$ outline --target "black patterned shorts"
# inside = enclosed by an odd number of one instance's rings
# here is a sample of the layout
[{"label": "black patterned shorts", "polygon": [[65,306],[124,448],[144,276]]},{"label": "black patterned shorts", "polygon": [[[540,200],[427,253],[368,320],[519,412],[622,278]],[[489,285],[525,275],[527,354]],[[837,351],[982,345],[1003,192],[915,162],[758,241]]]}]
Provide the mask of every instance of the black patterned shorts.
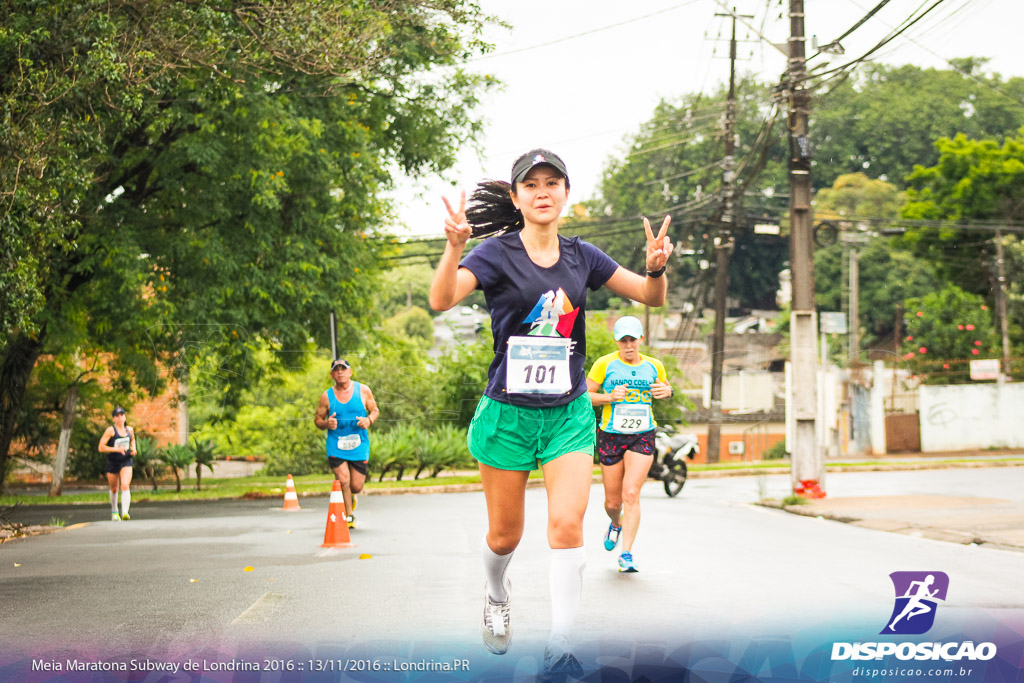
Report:
[{"label": "black patterned shorts", "polygon": [[656,452],[655,441],[655,429],[644,432],[633,434],[623,434],[606,432],[598,428],[597,435],[597,451],[599,462],[603,465],[614,465],[621,461],[627,450],[646,455],[652,455]]}]

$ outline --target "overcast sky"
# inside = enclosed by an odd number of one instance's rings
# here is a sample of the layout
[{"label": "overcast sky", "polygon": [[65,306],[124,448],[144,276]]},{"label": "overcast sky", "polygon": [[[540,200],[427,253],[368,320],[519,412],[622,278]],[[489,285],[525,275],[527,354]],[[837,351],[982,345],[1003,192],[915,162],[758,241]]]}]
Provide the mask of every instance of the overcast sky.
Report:
[{"label": "overcast sky", "polygon": [[[440,178],[401,181],[394,195],[403,225],[392,230],[399,235],[441,236],[446,213],[440,195],[458,196],[459,189],[469,190],[481,178],[507,179],[514,158],[534,147],[550,148],[565,159],[571,180],[571,197],[575,202],[593,198],[606,161],[627,149],[624,140],[636,133],[661,99],[674,100],[692,92],[712,93],[728,81],[730,19],[721,15],[727,6],[712,0],[641,0],[563,0],[548,3],[481,0],[485,11],[501,18],[514,28],[489,30],[487,40],[496,46],[490,55],[467,65],[474,71],[493,75],[505,83],[504,89],[487,97],[481,110],[487,122],[480,158],[469,148],[461,151],[458,166]],[[1024,0],[940,0],[933,11],[872,56],[876,62],[948,68],[947,59],[970,56],[991,58],[986,70],[1007,76],[1024,74],[1020,32],[1024,24]],[[786,58],[772,43],[784,47],[789,35],[788,0],[735,0],[727,5],[749,16],[750,27],[738,25],[739,52],[738,73],[755,73],[764,81],[777,82],[786,68]],[[906,20],[937,3],[933,0],[890,0],[886,6],[843,41],[844,56],[822,55],[811,62],[811,67],[827,59],[835,66],[862,55]],[[878,0],[805,0],[807,55],[813,55],[812,39],[824,46],[847,31],[879,4]]]}]

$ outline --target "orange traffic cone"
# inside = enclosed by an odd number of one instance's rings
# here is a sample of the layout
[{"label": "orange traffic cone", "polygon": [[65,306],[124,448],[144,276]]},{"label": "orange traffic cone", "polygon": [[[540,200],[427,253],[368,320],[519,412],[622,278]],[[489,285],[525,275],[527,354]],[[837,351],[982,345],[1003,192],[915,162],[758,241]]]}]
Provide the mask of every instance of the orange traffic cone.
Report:
[{"label": "orange traffic cone", "polygon": [[324,541],[321,547],[354,547],[350,537],[345,511],[343,495],[339,481],[335,480],[333,484],[329,505]]},{"label": "orange traffic cone", "polygon": [[291,474],[287,474],[286,487],[284,498],[283,510],[299,510],[301,509],[299,504],[293,479]]}]

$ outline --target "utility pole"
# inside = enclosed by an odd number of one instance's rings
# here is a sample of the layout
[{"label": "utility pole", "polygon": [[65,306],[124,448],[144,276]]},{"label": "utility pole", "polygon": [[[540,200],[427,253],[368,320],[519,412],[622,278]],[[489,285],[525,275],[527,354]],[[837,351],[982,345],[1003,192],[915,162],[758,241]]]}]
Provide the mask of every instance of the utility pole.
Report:
[{"label": "utility pole", "polygon": [[737,15],[734,8],[732,13],[715,15],[732,17],[729,83],[724,136],[725,152],[723,163],[723,192],[724,198],[719,235],[715,240],[716,263],[715,284],[715,320],[712,343],[711,400],[708,428],[707,463],[719,462],[722,415],[722,384],[725,338],[725,320],[727,313],[727,292],[729,283],[728,268],[730,253],[733,247],[732,229],[735,222],[735,137],[736,109],[735,86],[735,66],[737,55],[736,25],[737,17],[751,15]]},{"label": "utility pole", "polygon": [[855,245],[850,249],[849,258],[849,364],[851,373],[857,373],[859,364],[859,258],[859,253]]},{"label": "utility pole", "polygon": [[841,238],[844,248],[849,248],[847,275],[848,288],[847,295],[848,327],[849,340],[848,357],[851,381],[859,382],[861,365],[860,361],[859,316],[859,248],[868,242],[868,237],[862,234],[842,232]]},{"label": "utility pole", "polygon": [[789,170],[791,235],[790,240],[790,259],[792,279],[791,356],[794,383],[792,408],[795,420],[794,441],[790,450],[792,454],[791,480],[794,490],[805,490],[804,482],[812,482],[823,489],[825,468],[816,433],[817,393],[817,325],[814,295],[811,160],[809,129],[810,94],[805,86],[806,66],[803,0],[790,0],[790,29],[787,86],[789,97],[789,133],[790,151]]},{"label": "utility pole", "polygon": [[1010,364],[1010,350],[1006,302],[1006,281],[1002,237],[1002,230],[997,228],[995,233],[996,251],[996,273],[997,279],[995,291],[997,314],[999,316],[1002,341],[1002,365],[1000,375],[1000,381],[1006,381],[1011,379]]},{"label": "utility pole", "polygon": [[722,382],[724,353],[725,321],[727,305],[727,292],[729,280],[728,265],[731,236],[723,228],[722,235],[715,240],[716,262],[715,285],[715,319],[712,344],[711,401],[708,428],[708,441],[706,459],[707,463],[717,463],[720,458],[720,440],[722,417]]},{"label": "utility pole", "polygon": [[[890,413],[895,412],[895,389],[897,381],[897,373],[896,369],[900,358],[900,353],[904,313],[902,303],[897,303],[895,309],[893,352],[893,370],[891,384]],[[883,381],[880,376],[873,381],[880,383]]]},{"label": "utility pole", "polygon": [[329,329],[331,345],[332,361],[337,358],[336,331],[336,320],[335,311],[332,309],[329,316]]}]

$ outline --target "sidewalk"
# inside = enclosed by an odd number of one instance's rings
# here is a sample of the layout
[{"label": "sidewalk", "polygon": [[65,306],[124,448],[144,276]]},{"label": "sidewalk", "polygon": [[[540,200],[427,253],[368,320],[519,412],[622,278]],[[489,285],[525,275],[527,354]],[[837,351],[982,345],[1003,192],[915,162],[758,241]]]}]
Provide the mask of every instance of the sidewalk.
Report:
[{"label": "sidewalk", "polygon": [[827,498],[811,500],[804,504],[783,506],[780,501],[774,500],[761,502],[766,506],[779,508],[791,513],[834,520],[867,528],[963,544],[983,545],[999,549],[1024,551],[1024,502],[992,498],[958,497],[934,495],[907,495]]}]

